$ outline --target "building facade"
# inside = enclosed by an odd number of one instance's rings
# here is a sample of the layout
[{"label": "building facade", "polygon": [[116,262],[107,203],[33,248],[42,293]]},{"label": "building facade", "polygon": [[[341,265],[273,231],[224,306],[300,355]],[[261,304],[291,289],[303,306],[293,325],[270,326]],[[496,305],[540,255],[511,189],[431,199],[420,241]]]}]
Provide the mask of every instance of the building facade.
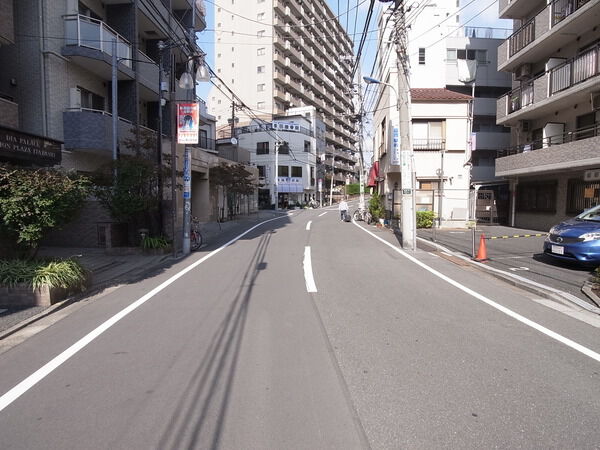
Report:
[{"label": "building facade", "polygon": [[496,160],[496,175],[510,179],[511,200],[510,211],[510,225],[546,231],[558,222],[600,202],[600,179],[597,175],[600,167],[600,26],[600,0],[500,0],[500,18],[514,19],[514,32],[498,48],[498,68],[512,75],[514,89],[497,100],[498,124],[511,128],[511,144],[503,157]]},{"label": "building facade", "polygon": [[[184,146],[173,142],[176,131],[171,112],[176,101],[195,100],[192,90],[181,89],[176,82],[188,67],[190,55],[203,55],[192,36],[206,27],[203,0],[1,0],[0,5],[0,63],[4,69],[0,72],[0,125],[9,128],[10,133],[43,138],[58,147],[58,158],[51,164],[33,164],[58,166],[87,174],[110,162],[116,156],[139,154],[165,165],[176,159],[179,172],[183,167]],[[199,100],[199,144],[190,147],[192,174],[192,205],[195,215],[208,220],[210,216],[208,174],[210,162],[216,157],[215,140],[215,119],[209,114],[203,101]],[[89,201],[78,222],[51,237],[51,244],[90,246],[104,245],[102,230],[115,221],[95,201]],[[169,235],[171,200],[169,185],[165,183],[163,200],[165,211],[162,229]],[[176,240],[180,239],[182,224],[182,199],[176,198]],[[25,164],[17,153],[0,153],[0,160],[17,164]],[[162,102],[162,139],[158,140],[159,106]],[[116,149],[113,141],[113,119],[116,115]],[[112,61],[115,46],[117,62]],[[162,58],[162,84],[159,66]],[[72,242],[72,236],[78,236],[79,242]],[[160,40],[167,46],[161,50]],[[178,158],[170,158],[173,151]]]},{"label": "building facade", "polygon": [[[236,125],[246,125],[257,117],[268,122],[294,108],[313,107],[325,126],[325,150],[332,160],[345,160],[344,153],[351,159],[356,146],[355,122],[353,110],[352,42],[324,0],[251,0],[234,2],[225,7],[215,6],[216,47],[215,70],[219,79],[209,95],[209,111],[217,118],[217,126],[225,132],[217,137],[225,137],[230,134],[232,120]],[[231,89],[251,112],[232,101],[227,89]],[[346,182],[332,167],[335,186]]]}]

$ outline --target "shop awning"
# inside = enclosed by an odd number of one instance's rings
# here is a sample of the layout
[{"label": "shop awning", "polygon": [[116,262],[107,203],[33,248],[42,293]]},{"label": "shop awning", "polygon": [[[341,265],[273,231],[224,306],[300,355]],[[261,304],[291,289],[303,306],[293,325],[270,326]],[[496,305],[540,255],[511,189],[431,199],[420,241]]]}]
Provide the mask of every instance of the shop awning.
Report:
[{"label": "shop awning", "polygon": [[376,187],[377,185],[377,179],[379,175],[379,162],[375,161],[373,165],[371,167],[369,173],[367,186],[370,187]]}]

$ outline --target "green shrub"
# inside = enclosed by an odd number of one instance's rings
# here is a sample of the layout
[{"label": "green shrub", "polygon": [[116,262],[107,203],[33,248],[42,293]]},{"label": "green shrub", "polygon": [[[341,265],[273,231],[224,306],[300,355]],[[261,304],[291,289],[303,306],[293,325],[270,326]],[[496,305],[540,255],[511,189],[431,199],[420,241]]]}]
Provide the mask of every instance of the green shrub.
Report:
[{"label": "green shrub", "polygon": [[89,192],[90,183],[88,179],[74,174],[52,169],[36,169],[18,168],[0,164],[0,232],[5,238],[15,242],[23,248],[35,249],[39,242],[50,229],[63,225],[69,222],[80,209]]},{"label": "green shrub", "polygon": [[378,220],[379,218],[383,218],[385,215],[385,211],[384,206],[379,195],[374,194],[369,201],[369,211],[373,217],[374,220]]},{"label": "green shrub", "polygon": [[18,260],[0,260],[0,284],[11,286],[21,283],[31,286],[33,288],[38,288],[45,284],[51,287],[67,288],[65,289],[76,288],[83,290],[86,277],[85,269],[75,260]]},{"label": "green shrub", "polygon": [[417,228],[432,228],[435,215],[433,211],[416,211],[416,224]]},{"label": "green shrub", "polygon": [[144,237],[141,243],[141,247],[144,249],[163,249],[169,247],[170,245],[169,241],[165,238],[161,236],[157,237]]},{"label": "green shrub", "polygon": [[353,183],[355,184],[350,184],[346,185],[346,191],[347,195],[356,195],[360,194],[360,184],[358,183]]}]

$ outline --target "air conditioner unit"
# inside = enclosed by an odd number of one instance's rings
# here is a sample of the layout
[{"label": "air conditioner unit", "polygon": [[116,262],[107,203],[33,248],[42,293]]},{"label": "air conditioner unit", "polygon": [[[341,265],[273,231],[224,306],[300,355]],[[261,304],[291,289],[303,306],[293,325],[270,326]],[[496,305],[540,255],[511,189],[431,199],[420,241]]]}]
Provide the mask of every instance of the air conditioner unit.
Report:
[{"label": "air conditioner unit", "polygon": [[519,131],[526,133],[530,131],[531,129],[531,122],[526,120],[522,120],[518,122],[518,127]]},{"label": "air conditioner unit", "polygon": [[516,68],[514,73],[515,77],[515,79],[519,81],[523,81],[528,79],[531,77],[532,71],[531,64],[524,64]]},{"label": "air conditioner unit", "polygon": [[592,92],[591,95],[591,106],[593,111],[597,111],[600,110],[600,92]]}]

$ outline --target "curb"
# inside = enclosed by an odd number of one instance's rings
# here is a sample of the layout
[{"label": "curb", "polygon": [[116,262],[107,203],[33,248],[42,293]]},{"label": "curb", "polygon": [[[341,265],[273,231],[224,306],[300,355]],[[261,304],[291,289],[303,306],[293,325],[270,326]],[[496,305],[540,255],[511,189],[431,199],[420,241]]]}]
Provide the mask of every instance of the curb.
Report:
[{"label": "curb", "polygon": [[587,281],[586,281],[583,286],[582,285],[581,291],[585,294],[599,307],[600,307],[600,297],[599,297],[594,293],[593,289],[594,283]]},{"label": "curb", "polygon": [[[446,248],[443,246],[423,238],[416,238],[422,241],[452,255],[470,263],[474,267],[484,270],[491,275],[507,283],[547,299],[560,302],[567,305],[576,306],[595,314],[600,315],[600,308],[592,305],[571,294],[549,287],[544,286],[536,282],[517,275],[506,273],[498,269],[493,268],[464,256]],[[582,290],[586,295],[591,296],[587,292],[583,291],[585,284]],[[598,304],[594,299],[590,297],[594,303]],[[591,286],[589,290],[591,294],[595,296],[591,291]]]}]

